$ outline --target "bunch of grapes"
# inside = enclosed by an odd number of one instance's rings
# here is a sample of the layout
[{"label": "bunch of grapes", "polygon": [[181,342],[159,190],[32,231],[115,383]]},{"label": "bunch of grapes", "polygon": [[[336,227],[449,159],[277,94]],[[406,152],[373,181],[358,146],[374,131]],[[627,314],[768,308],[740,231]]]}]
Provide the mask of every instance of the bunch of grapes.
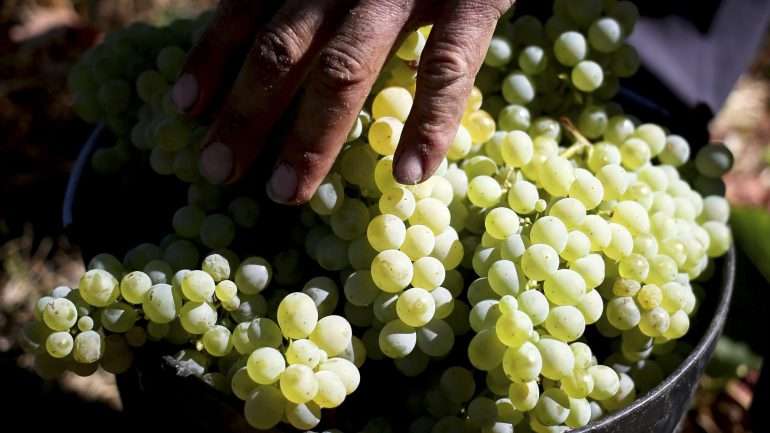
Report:
[{"label": "bunch of grapes", "polygon": [[[639,13],[630,1],[556,0],[553,15],[544,23],[531,16],[501,19],[447,155],[433,176],[417,185],[400,185],[392,175],[394,153],[413,103],[417,66],[431,26],[411,32],[385,66],[333,167],[308,204],[295,212],[288,243],[271,261],[251,254],[261,208],[260,198],[233,195],[231,188],[210,184],[198,173],[196,143],[207,129],[171,110],[169,86],[182,64],[185,49],[205,25],[205,16],[159,29],[136,25],[108,39],[72,71],[77,109],[86,120],[106,122],[117,135],[117,146],[99,152],[115,155],[131,141],[140,160],[161,175],[172,175],[189,184],[188,204],[174,213],[170,233],[158,245],[146,243],[129,250],[122,261],[107,253],[94,257],[76,289],[61,287],[38,302],[37,317],[25,330],[25,343],[36,355],[36,369],[47,378],[67,369],[86,375],[99,366],[118,374],[129,368],[133,351],[149,340],[182,348],[173,357],[215,388],[245,400],[245,419],[257,429],[269,429],[283,421],[305,431],[319,424],[321,409],[338,407],[358,386],[364,360],[389,360],[404,377],[433,379],[410,405],[410,432],[554,432],[578,428],[627,404],[662,381],[687,353],[689,345],[677,342],[687,333],[704,293],[700,284],[714,273],[714,260],[730,249],[729,209],[720,177],[731,168],[733,158],[723,145],[705,145],[690,162],[690,146],[684,138],[627,114],[612,99],[620,83],[640,66],[637,53],[627,42]],[[370,433],[389,431],[391,421],[375,417],[361,430]],[[102,163],[112,159],[94,154],[94,168],[107,173]],[[116,87],[128,87],[119,106]]]}]

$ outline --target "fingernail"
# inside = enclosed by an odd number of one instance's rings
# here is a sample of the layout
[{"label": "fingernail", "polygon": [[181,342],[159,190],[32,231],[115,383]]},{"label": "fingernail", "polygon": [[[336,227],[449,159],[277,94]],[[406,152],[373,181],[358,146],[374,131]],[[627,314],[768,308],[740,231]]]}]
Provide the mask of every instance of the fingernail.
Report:
[{"label": "fingernail", "polygon": [[220,184],[226,181],[231,175],[233,168],[233,155],[232,150],[221,142],[214,142],[202,150],[200,161],[200,166],[201,174],[210,182],[214,184]]},{"label": "fingernail", "polygon": [[399,183],[408,185],[412,185],[422,182],[423,172],[422,164],[418,155],[411,153],[405,153],[407,154],[402,154],[396,163],[394,172],[394,176]]},{"label": "fingernail", "polygon": [[176,82],[173,87],[171,94],[172,100],[178,110],[183,112],[189,110],[196,101],[198,97],[198,84],[196,78],[190,74],[183,74]]},{"label": "fingernail", "polygon": [[297,178],[295,170],[289,164],[282,162],[276,166],[268,183],[266,188],[268,197],[275,202],[283,204],[287,204],[293,199],[296,194],[297,186]]}]

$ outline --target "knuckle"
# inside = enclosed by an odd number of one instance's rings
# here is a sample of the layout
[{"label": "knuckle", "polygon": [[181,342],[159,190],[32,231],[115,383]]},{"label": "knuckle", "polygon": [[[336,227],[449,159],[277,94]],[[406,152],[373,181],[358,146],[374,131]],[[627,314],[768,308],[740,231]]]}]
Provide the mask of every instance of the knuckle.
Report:
[{"label": "knuckle", "polygon": [[290,71],[299,61],[302,55],[301,42],[297,34],[289,27],[283,28],[268,28],[260,34],[253,48],[254,60],[253,66],[262,70],[266,77],[273,78],[277,75],[283,75]]},{"label": "knuckle", "polygon": [[418,83],[430,92],[441,92],[448,88],[455,88],[463,85],[470,80],[470,71],[468,58],[463,52],[464,50],[452,45],[444,43],[440,43],[432,50],[428,59],[420,64],[420,68],[418,74]]},{"label": "knuckle", "polygon": [[516,0],[468,0],[464,3],[468,10],[476,15],[492,20],[496,21],[506,12],[512,7]]},{"label": "knuckle", "polygon": [[342,46],[341,44],[337,46],[332,45],[326,48],[321,54],[319,58],[319,81],[322,86],[329,91],[338,92],[358,87],[364,84],[373,73],[370,66],[361,60],[363,56],[356,52],[352,45],[348,44]]}]

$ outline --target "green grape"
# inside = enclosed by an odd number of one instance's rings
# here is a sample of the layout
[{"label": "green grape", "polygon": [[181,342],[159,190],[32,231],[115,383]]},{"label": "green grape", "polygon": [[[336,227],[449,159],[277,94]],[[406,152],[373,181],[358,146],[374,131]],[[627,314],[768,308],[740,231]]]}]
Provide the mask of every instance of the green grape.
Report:
[{"label": "green grape", "polygon": [[220,357],[228,355],[231,351],[233,347],[230,330],[226,327],[221,325],[215,325],[209,329],[203,334],[202,343],[204,348],[210,355]]},{"label": "green grape", "polygon": [[230,275],[230,263],[225,257],[220,254],[212,254],[204,258],[201,267],[202,271],[211,276],[214,282],[218,283],[227,279]]},{"label": "green grape", "polygon": [[409,218],[410,225],[424,225],[431,229],[433,233],[437,235],[443,232],[449,227],[450,219],[450,213],[446,205],[437,199],[428,197],[420,200],[416,203],[415,211]]},{"label": "green grape", "polygon": [[580,300],[586,291],[586,285],[582,276],[578,273],[572,270],[566,269],[559,269],[545,280],[543,288],[545,294],[550,301],[557,305],[576,305]]},{"label": "green grape", "polygon": [[403,127],[403,123],[394,117],[376,117],[376,119],[369,128],[368,135],[368,140],[371,147],[377,154],[385,156],[393,155],[400,138]]},{"label": "green grape", "polygon": [[133,327],[139,316],[132,306],[122,302],[117,302],[110,305],[101,310],[100,319],[101,325],[107,330],[118,333],[124,333]]},{"label": "green grape", "polygon": [[541,338],[536,344],[538,350],[542,358],[542,375],[549,379],[555,380],[559,380],[567,376],[572,373],[574,366],[574,356],[569,346],[564,342],[551,338]]},{"label": "green grape", "polygon": [[176,234],[181,237],[186,238],[196,238],[199,233],[201,225],[205,217],[205,213],[199,208],[195,206],[184,206],[176,211],[172,220],[172,225]]},{"label": "green grape", "polygon": [[379,119],[385,117],[392,117],[397,119],[402,122],[405,122],[411,109],[412,103],[412,96],[407,90],[401,87],[388,87],[379,92],[375,97],[372,103],[372,114],[375,119]]},{"label": "green grape", "polygon": [[267,304],[265,298],[259,294],[255,295],[245,295],[245,294],[240,297],[235,297],[229,301],[237,301],[237,305],[233,304],[235,308],[231,312],[231,317],[238,322],[246,322],[254,319],[259,316],[264,316],[267,312]]},{"label": "green grape", "polygon": [[639,125],[635,132],[634,136],[643,140],[649,145],[652,156],[657,156],[663,151],[666,146],[667,139],[665,133],[662,128],[654,124],[648,124]]},{"label": "green grape", "polygon": [[72,354],[75,361],[82,364],[90,364],[94,363],[100,359],[104,352],[104,345],[103,336],[94,331],[85,331],[76,335],[74,341],[74,345],[72,349]]},{"label": "green grape", "polygon": [[378,251],[382,251],[390,249],[399,249],[403,243],[406,236],[406,227],[399,217],[389,214],[382,214],[372,219],[369,223],[367,230],[367,238],[374,249]]},{"label": "green grape", "polygon": [[150,278],[146,273],[139,271],[134,271],[125,275],[120,282],[120,292],[123,298],[128,302],[134,304],[142,304],[145,295],[152,285],[153,284]]},{"label": "green grape", "polygon": [[472,365],[476,368],[483,371],[488,371],[492,370],[501,364],[503,356],[506,351],[506,346],[498,339],[495,330],[483,329],[472,338],[468,347],[468,357]]},{"label": "green grape", "polygon": [[641,317],[641,312],[634,301],[632,297],[619,297],[609,301],[607,305],[606,315],[611,325],[620,330],[628,330],[633,328],[639,324]]},{"label": "green grape", "polygon": [[666,310],[660,307],[655,307],[641,313],[641,318],[639,322],[639,329],[646,335],[652,337],[658,337],[664,335],[670,326],[670,315],[666,311]]},{"label": "green grape", "polygon": [[558,306],[551,309],[545,323],[545,327],[551,336],[567,342],[574,341],[581,337],[585,329],[585,319],[580,310],[572,306],[567,305],[565,306]]},{"label": "green grape", "polygon": [[239,324],[246,326],[242,328],[247,332],[247,340],[258,347],[266,347],[277,348],[282,344],[283,338],[280,327],[274,321],[267,318],[254,318],[251,322]]},{"label": "green grape", "polygon": [[592,391],[594,386],[593,377],[584,369],[578,369],[576,368],[571,375],[564,377],[561,382],[561,386],[564,391],[570,398],[579,399],[587,397]]},{"label": "green grape", "polygon": [[88,270],[96,269],[100,269],[108,272],[116,278],[121,278],[125,273],[125,268],[119,260],[110,254],[102,253],[93,257],[88,264]]},{"label": "green grape", "polygon": [[609,17],[603,17],[592,23],[588,31],[588,39],[591,47],[596,50],[602,53],[610,53],[616,50],[621,46],[624,37],[623,30],[620,23],[616,19]]},{"label": "green grape", "polygon": [[87,316],[84,316],[79,318],[77,322],[77,326],[79,331],[88,331],[93,329],[94,325],[94,321],[91,317]]},{"label": "green grape", "polygon": [[260,257],[250,257],[242,261],[235,274],[235,282],[239,290],[246,294],[257,294],[266,288],[269,284],[272,277],[272,269],[269,263],[264,259]]},{"label": "green grape", "polygon": [[413,287],[419,287],[429,291],[439,286],[444,282],[445,276],[445,269],[441,261],[433,257],[427,256],[417,259],[413,264],[413,277],[411,282]]},{"label": "green grape", "polygon": [[244,412],[244,416],[249,425],[254,428],[262,430],[267,430],[273,428],[283,419],[286,403],[286,399],[279,389],[272,386],[260,385],[254,387],[245,399]]},{"label": "green grape", "polygon": [[503,67],[509,63],[513,55],[513,48],[510,40],[502,36],[494,36],[491,41],[485,57],[484,63],[489,66],[497,68]]},{"label": "green grape", "polygon": [[352,332],[350,325],[346,319],[340,316],[334,315],[330,315],[320,319],[313,330],[310,335],[310,340],[314,343],[329,356],[336,356],[342,352],[351,344]]},{"label": "green grape", "polygon": [[88,271],[81,277],[78,288],[81,296],[88,304],[98,307],[103,307],[110,304],[115,301],[120,294],[119,284],[115,277],[111,274],[101,269],[93,269]]},{"label": "green grape", "polygon": [[335,234],[342,239],[349,241],[353,240],[364,235],[369,219],[369,215],[368,210],[365,204],[359,200],[351,198],[344,200],[341,206],[335,213],[331,215],[331,227]]},{"label": "green grape", "polygon": [[111,80],[104,83],[99,87],[98,94],[98,100],[103,110],[109,114],[119,114],[127,110],[131,102],[132,93],[130,85],[122,80]]},{"label": "green grape", "polygon": [[340,207],[345,197],[344,190],[341,177],[337,173],[332,173],[325,178],[318,187],[310,201],[311,208],[319,215],[330,215]]},{"label": "green grape", "polygon": [[586,284],[587,289],[593,289],[599,286],[605,278],[605,263],[603,258],[597,254],[591,254],[576,260],[570,264],[569,268],[580,274],[583,278]]},{"label": "green grape", "polygon": [[617,50],[616,50],[612,57],[610,68],[613,73],[620,78],[627,78],[635,74],[639,68],[641,63],[638,53],[634,47],[628,44],[624,44]]},{"label": "green grape", "polygon": [[175,80],[179,75],[182,70],[186,54],[182,49],[176,46],[168,46],[160,50],[156,59],[156,66],[165,79],[170,82]]},{"label": "green grape", "polygon": [[558,269],[559,259],[558,253],[550,246],[546,244],[533,244],[527,248],[522,257],[521,262],[521,266],[524,273],[529,279],[540,281],[544,280],[555,273]]},{"label": "green grape", "polygon": [[362,307],[370,305],[379,293],[379,289],[375,284],[370,271],[368,269],[354,272],[346,279],[344,287],[344,293],[346,298],[351,304]]},{"label": "green grape", "polygon": [[510,347],[506,350],[502,360],[502,365],[507,377],[516,383],[526,383],[537,379],[542,372],[543,362],[540,352],[536,346],[532,343],[527,341],[517,347]]},{"label": "green grape", "polygon": [[435,235],[429,227],[422,225],[411,225],[405,232],[404,240],[399,249],[411,259],[414,260],[427,256],[433,251],[436,240]]},{"label": "green grape", "polygon": [[489,287],[497,294],[501,296],[508,295],[517,295],[519,291],[519,281],[517,269],[512,261],[506,260],[496,260],[489,268],[487,275]]},{"label": "green grape", "polygon": [[530,241],[534,244],[544,244],[549,246],[559,253],[565,249],[568,238],[568,233],[566,225],[559,218],[552,216],[546,216],[537,219],[530,229]]},{"label": "green grape", "polygon": [[690,146],[686,139],[677,135],[669,135],[666,139],[665,146],[658,156],[658,158],[662,163],[677,167],[684,165],[690,159]]},{"label": "green grape", "polygon": [[168,152],[177,152],[188,146],[192,138],[190,127],[181,119],[174,117],[163,118],[155,125],[154,132],[154,141],[161,150]]},{"label": "green grape", "polygon": [[331,314],[336,308],[339,297],[339,291],[335,282],[331,279],[327,277],[317,277],[308,281],[303,288],[302,292],[306,294],[312,298],[318,310],[321,317]]},{"label": "green grape", "polygon": [[347,255],[348,247],[348,243],[333,234],[327,234],[318,242],[317,249],[317,255],[316,260],[320,266],[327,270],[342,270],[350,265]]},{"label": "green grape", "polygon": [[501,311],[498,307],[498,301],[491,299],[485,299],[474,304],[469,315],[468,319],[471,327],[474,331],[479,332],[484,329],[490,328],[494,326],[501,315]]},{"label": "green grape", "polygon": [[618,375],[612,368],[602,365],[596,365],[588,368],[588,373],[593,377],[594,387],[589,395],[593,400],[603,401],[615,395],[619,389],[620,384]]},{"label": "green grape", "polygon": [[379,335],[379,347],[386,356],[396,359],[405,357],[414,350],[416,343],[416,333],[414,328],[406,324],[399,319],[389,321],[382,329]]},{"label": "green grape", "polygon": [[569,414],[565,422],[566,425],[573,428],[578,428],[587,425],[591,420],[592,411],[589,401],[584,398],[569,398]]},{"label": "green grape", "polygon": [[715,143],[702,147],[695,156],[695,167],[700,175],[710,178],[718,178],[722,176],[731,169],[734,161],[734,157],[728,148],[724,145],[720,143]]},{"label": "green grape", "polygon": [[504,208],[496,208],[488,213],[485,219],[485,227],[488,233],[496,239],[502,240],[517,232],[519,228],[519,219],[515,212],[510,209]]},{"label": "green grape", "polygon": [[614,223],[610,223],[609,226],[611,234],[611,238],[610,242],[604,250],[605,255],[614,260],[619,260],[631,254],[633,247],[633,238],[631,232],[621,225]]},{"label": "green grape", "polygon": [[557,388],[549,388],[542,393],[538,402],[533,412],[538,421],[545,425],[551,426],[561,424],[565,422],[570,414],[570,400],[565,392]]},{"label": "green grape", "polygon": [[183,329],[191,334],[204,334],[210,328],[216,324],[217,316],[217,312],[209,303],[189,301],[183,305],[179,312],[179,316]]},{"label": "green grape", "polygon": [[520,346],[526,342],[530,337],[533,331],[533,325],[531,319],[526,313],[517,310],[509,313],[502,314],[496,321],[495,327],[498,338],[502,343],[509,347],[515,348]]},{"label": "green grape", "polygon": [[320,364],[317,371],[329,371],[335,374],[342,382],[346,389],[348,395],[354,392],[358,387],[360,383],[360,374],[354,363],[342,358],[330,358],[330,359]]},{"label": "green grape", "polygon": [[574,86],[579,90],[585,92],[593,92],[600,88],[604,81],[604,72],[602,68],[599,64],[592,61],[581,61],[572,69],[571,76],[571,80]]},{"label": "green grape", "polygon": [[146,293],[142,304],[143,310],[147,318],[153,322],[162,324],[171,322],[177,315],[177,311],[180,306],[181,300],[178,299],[171,286],[167,284],[158,284],[152,286]]},{"label": "green grape", "polygon": [[437,318],[416,330],[417,334],[417,345],[424,354],[433,357],[442,357],[448,354],[454,345],[455,337],[455,333],[447,322]]},{"label": "green grape", "polygon": [[324,370],[315,373],[315,375],[319,385],[317,394],[313,401],[315,403],[322,408],[334,408],[340,406],[347,395],[345,386],[339,377],[333,372]]},{"label": "green grape", "polygon": [[314,302],[308,295],[300,292],[296,292],[288,295],[280,302],[277,313],[278,323],[284,335],[289,338],[306,338],[313,330],[318,322],[318,312]]},{"label": "green grape", "polygon": [[630,35],[632,33],[639,16],[639,12],[637,6],[630,1],[619,1],[608,10],[608,14],[617,20],[622,26],[626,35]]},{"label": "green grape", "polygon": [[499,113],[497,119],[498,128],[502,131],[515,131],[513,130],[527,131],[531,125],[531,115],[529,110],[525,106],[514,104],[510,104],[502,108]]},{"label": "green grape", "polygon": [[249,197],[239,197],[231,201],[228,207],[228,211],[232,219],[238,226],[248,228],[254,228],[259,218],[260,210],[258,203]]},{"label": "green grape", "polygon": [[42,317],[43,321],[47,327],[55,331],[68,331],[76,324],[78,317],[78,312],[74,303],[68,299],[64,298],[56,298],[46,302],[42,312]]},{"label": "green grape", "polygon": [[554,42],[553,51],[558,61],[565,66],[572,67],[576,65],[586,57],[588,49],[585,37],[580,33],[573,31],[567,31],[559,36]]},{"label": "green grape", "polygon": [[163,260],[170,264],[173,269],[189,269],[197,267],[200,255],[196,246],[188,240],[179,239],[173,242],[167,247],[163,253]]},{"label": "green grape", "polygon": [[607,127],[608,121],[607,113],[603,107],[595,106],[587,106],[580,114],[578,121],[578,126],[580,130],[587,138],[596,139],[603,135]]},{"label": "green grape", "polygon": [[527,181],[521,180],[523,181],[516,181],[511,187],[508,192],[507,198],[508,204],[511,208],[511,209],[520,214],[527,214],[531,213],[535,210],[536,204],[539,199],[539,194],[535,185]]},{"label": "green grape", "polygon": [[142,270],[150,279],[153,284],[158,284],[170,282],[173,272],[173,271],[170,265],[164,261],[160,260],[153,260],[146,264]]},{"label": "green grape", "polygon": [[73,337],[69,332],[60,331],[49,334],[45,341],[46,350],[49,355],[55,358],[63,358],[67,356],[72,352],[74,344]]},{"label": "green grape", "polygon": [[214,280],[209,273],[199,270],[195,270],[186,273],[181,282],[181,290],[183,295],[188,299],[194,302],[209,302],[215,293],[216,285]]},{"label": "green grape", "polygon": [[235,237],[235,224],[231,218],[222,214],[213,214],[207,216],[203,221],[200,227],[200,238],[202,243],[206,246],[214,250],[226,248],[231,244]]},{"label": "green grape", "polygon": [[540,182],[545,190],[550,194],[554,196],[566,196],[568,193],[572,184],[575,180],[574,169],[571,163],[566,159],[556,155],[552,155],[546,159],[542,165],[538,167],[538,175]]},{"label": "green grape", "polygon": [[509,388],[508,394],[511,401],[516,410],[523,412],[527,412],[533,410],[538,402],[540,394],[539,387],[536,381],[531,381],[529,382],[512,382]]},{"label": "green grape", "polygon": [[597,290],[591,290],[584,295],[576,306],[580,310],[584,317],[586,324],[594,324],[601,318],[604,307],[604,303],[601,296]]},{"label": "green grape", "polygon": [[400,251],[396,250],[385,250],[377,255],[374,259],[371,266],[371,275],[374,282],[381,290],[391,293],[397,293],[407,287],[412,280],[414,275],[412,262],[407,255]]},{"label": "green grape", "polygon": [[514,72],[505,77],[502,83],[502,92],[503,96],[508,103],[524,105],[533,101],[536,93],[534,85],[527,75],[520,72]]},{"label": "green grape", "polygon": [[446,398],[455,403],[461,404],[471,400],[475,392],[476,386],[472,373],[466,368],[457,366],[453,366],[446,369],[441,375],[439,381],[440,388]]},{"label": "green grape", "polygon": [[524,48],[520,53],[518,59],[518,65],[525,74],[530,75],[536,75],[543,72],[548,67],[548,58],[546,52],[539,46],[532,45]]}]

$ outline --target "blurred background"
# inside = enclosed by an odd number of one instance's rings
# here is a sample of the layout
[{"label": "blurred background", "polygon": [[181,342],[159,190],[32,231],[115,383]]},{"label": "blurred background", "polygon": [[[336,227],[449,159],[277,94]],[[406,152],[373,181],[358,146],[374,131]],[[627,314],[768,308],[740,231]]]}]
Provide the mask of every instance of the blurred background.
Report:
[{"label": "blurred background", "polygon": [[[42,414],[40,408],[46,405],[45,417],[76,412],[92,421],[84,428],[102,431],[103,421],[120,431],[129,429],[129,420],[123,419],[114,377],[104,372],[85,378],[68,373],[56,383],[46,383],[35,376],[14,337],[23,323],[31,318],[34,299],[58,285],[74,285],[84,267],[78,247],[66,237],[61,228],[61,207],[68,174],[92,127],[76,117],[71,106],[72,99],[66,85],[67,72],[85,50],[99,41],[104,33],[138,20],[160,25],[178,17],[191,16],[216,3],[211,0],[5,0],[0,3],[0,385],[14,392],[14,403],[5,409],[22,417]],[[735,167],[726,179],[727,195],[734,207],[732,225],[739,251],[738,279],[727,328],[690,411],[684,432],[751,432],[749,412],[759,376],[762,353],[767,353],[768,283],[770,276],[770,31],[763,30],[761,47],[709,125],[710,140],[724,141],[736,157]]]}]

